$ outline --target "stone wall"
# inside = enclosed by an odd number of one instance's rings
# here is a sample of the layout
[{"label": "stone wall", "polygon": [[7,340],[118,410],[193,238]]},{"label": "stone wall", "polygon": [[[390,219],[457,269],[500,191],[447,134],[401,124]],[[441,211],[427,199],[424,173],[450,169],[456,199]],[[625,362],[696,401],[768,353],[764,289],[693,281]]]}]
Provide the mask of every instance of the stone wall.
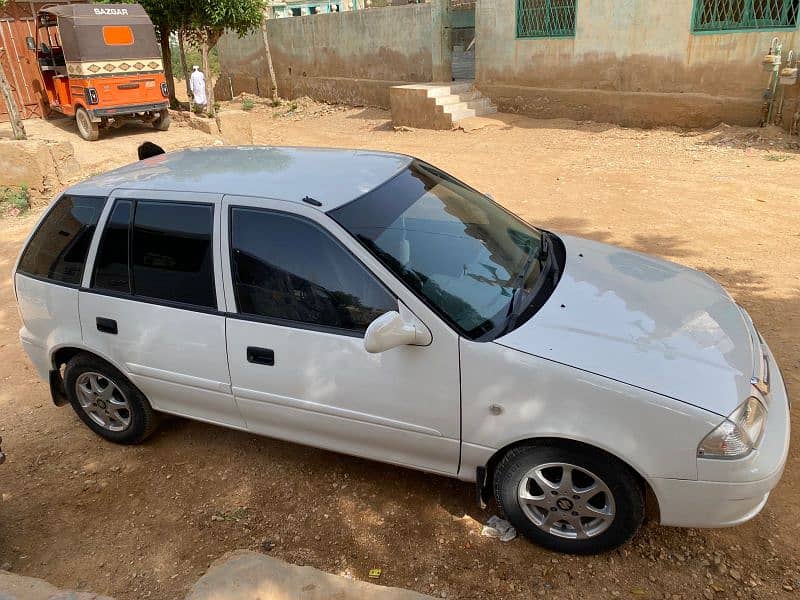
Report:
[{"label": "stone wall", "polygon": [[[693,0],[579,0],[577,9],[576,32],[574,38],[524,39],[516,38],[516,0],[478,0],[476,10],[477,64],[476,85],[497,103],[501,111],[522,113],[538,117],[564,117],[613,122],[636,126],[673,125],[688,127],[710,127],[722,121],[746,125],[758,125],[761,115],[762,96],[769,75],[761,70],[761,61],[775,35],[784,42],[784,56],[800,43],[797,30],[692,34],[691,27]],[[794,112],[795,87],[787,97],[786,119]]]},{"label": "stone wall", "polygon": [[[413,4],[375,9],[268,20],[267,31],[280,95],[285,98],[307,96],[326,102],[389,107],[389,88],[394,85],[432,80],[435,60],[432,48],[432,4]],[[246,91],[268,97],[270,86],[261,31],[256,31],[241,39],[228,32],[218,44],[222,73],[215,89],[222,100]]]}]

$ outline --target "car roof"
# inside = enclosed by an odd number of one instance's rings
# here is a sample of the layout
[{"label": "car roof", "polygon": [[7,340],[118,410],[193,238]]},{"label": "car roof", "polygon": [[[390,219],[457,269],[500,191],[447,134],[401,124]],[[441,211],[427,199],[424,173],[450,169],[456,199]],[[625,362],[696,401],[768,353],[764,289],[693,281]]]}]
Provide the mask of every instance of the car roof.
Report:
[{"label": "car roof", "polygon": [[215,146],[182,150],[152,157],[89,179],[68,189],[67,193],[79,195],[108,195],[116,189],[198,192],[264,197],[301,203],[306,196],[322,204],[318,208],[323,211],[334,209],[355,199],[379,186],[410,164],[412,158],[406,155],[364,150],[255,146],[225,147]]}]

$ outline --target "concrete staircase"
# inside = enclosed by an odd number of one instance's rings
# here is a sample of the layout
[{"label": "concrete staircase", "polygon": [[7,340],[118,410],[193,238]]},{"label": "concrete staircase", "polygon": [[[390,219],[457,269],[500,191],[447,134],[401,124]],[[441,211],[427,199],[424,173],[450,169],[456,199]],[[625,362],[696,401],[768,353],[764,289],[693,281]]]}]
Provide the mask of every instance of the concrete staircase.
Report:
[{"label": "concrete staircase", "polygon": [[405,126],[418,128],[447,130],[457,127],[459,121],[466,118],[496,113],[498,109],[475,88],[473,82],[458,82],[447,84],[416,84],[390,87],[390,97],[393,122],[395,126]]}]

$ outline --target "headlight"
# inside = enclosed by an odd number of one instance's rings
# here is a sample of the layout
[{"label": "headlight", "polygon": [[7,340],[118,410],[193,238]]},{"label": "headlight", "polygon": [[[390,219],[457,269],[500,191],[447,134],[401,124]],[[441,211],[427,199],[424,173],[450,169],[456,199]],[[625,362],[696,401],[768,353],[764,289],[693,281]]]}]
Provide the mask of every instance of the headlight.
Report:
[{"label": "headlight", "polygon": [[705,437],[698,447],[697,453],[698,457],[707,458],[739,458],[745,456],[759,443],[766,424],[767,411],[761,401],[751,396],[731,413],[731,415]]}]

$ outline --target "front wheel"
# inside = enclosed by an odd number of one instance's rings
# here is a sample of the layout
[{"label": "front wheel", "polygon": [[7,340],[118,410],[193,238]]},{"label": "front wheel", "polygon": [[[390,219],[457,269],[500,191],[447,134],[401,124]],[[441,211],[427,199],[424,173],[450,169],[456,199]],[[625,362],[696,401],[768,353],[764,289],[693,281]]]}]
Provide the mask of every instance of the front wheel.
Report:
[{"label": "front wheel", "polygon": [[516,529],[540,545],[555,551],[578,554],[593,554],[613,549],[628,541],[639,530],[644,518],[644,493],[636,475],[624,464],[610,456],[577,448],[554,446],[524,446],[510,450],[499,464],[494,478],[495,496],[503,512]]},{"label": "front wheel", "polygon": [[88,141],[96,141],[99,137],[99,123],[93,122],[86,109],[82,107],[78,107],[75,114],[78,131],[82,138]]}]

